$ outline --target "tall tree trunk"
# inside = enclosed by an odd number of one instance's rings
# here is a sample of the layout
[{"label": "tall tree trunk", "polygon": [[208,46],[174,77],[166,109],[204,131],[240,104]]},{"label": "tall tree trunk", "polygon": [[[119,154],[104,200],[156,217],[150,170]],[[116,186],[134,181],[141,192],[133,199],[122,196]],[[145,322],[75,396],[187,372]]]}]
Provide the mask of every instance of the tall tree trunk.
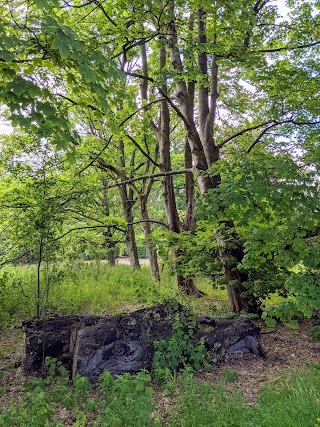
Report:
[{"label": "tall tree trunk", "polygon": [[[160,172],[167,172],[172,170],[170,150],[170,115],[167,100],[162,100],[160,110],[160,122],[159,143],[160,165]],[[176,233],[180,233],[181,229],[174,190],[173,177],[168,175],[162,177],[162,186],[165,210],[169,230]],[[186,278],[180,274],[177,274],[176,281],[179,288],[182,289],[185,294],[198,296],[201,294],[196,287],[193,279]],[[163,46],[160,51],[160,69],[164,69],[166,62],[166,50]],[[182,252],[178,250],[173,250],[173,257],[176,263],[179,263],[178,259]],[[188,199],[187,204],[189,204],[193,198],[193,193],[191,192],[186,196]],[[188,185],[188,190],[193,191],[190,181],[190,177],[188,177]],[[163,93],[167,94],[167,87],[165,83],[162,87]],[[186,225],[190,225],[191,223],[186,223]]]},{"label": "tall tree trunk", "polygon": [[129,188],[129,197],[128,197],[126,185],[121,185],[119,188],[125,220],[127,224],[126,236],[125,238],[131,269],[135,270],[140,268],[138,253],[136,242],[134,226],[133,225],[133,214],[132,210],[133,204],[132,199],[133,195],[131,190]]},{"label": "tall tree trunk", "polygon": [[[154,281],[160,281],[160,273],[157,253],[156,249],[150,239],[151,233],[151,228],[149,220],[148,207],[147,203],[153,182],[150,178],[148,185],[145,189],[145,182],[143,182],[142,191],[139,196],[141,218],[143,222],[143,227],[147,250],[150,263],[151,276]],[[141,44],[140,49],[142,64],[142,70],[143,74],[146,78],[141,81],[140,89],[140,93],[142,101],[146,103],[148,102],[148,65],[146,48],[145,44]],[[146,173],[148,172],[150,162],[147,162]],[[154,172],[155,164],[152,164],[152,173]],[[155,162],[157,157],[157,148],[155,154]],[[144,135],[146,142],[147,138],[147,135]],[[145,110],[149,109],[149,107],[145,107]],[[152,126],[152,120],[151,123]]]},{"label": "tall tree trunk", "polygon": [[[140,269],[138,253],[136,242],[134,226],[133,225],[133,211],[134,199],[133,201],[134,194],[132,188],[129,187],[128,190],[126,184],[119,186],[121,200],[124,214],[124,217],[127,224],[126,237],[126,244],[130,261],[130,265],[132,270]],[[121,154],[119,159],[120,165],[123,169],[125,167],[124,146],[123,142],[124,141],[120,140],[119,145],[119,149]]]},{"label": "tall tree trunk", "polygon": [[[193,173],[185,173],[185,219],[183,225],[183,230],[193,232],[195,225],[194,213],[195,199],[195,189]],[[183,285],[185,289],[185,293],[188,295],[202,295],[202,291],[201,293],[196,286],[194,278],[184,279]],[[189,144],[187,138],[185,141],[185,159],[184,163],[185,169],[192,169],[192,156]]]},{"label": "tall tree trunk", "polygon": [[148,212],[147,205],[147,201],[144,194],[140,196],[140,209],[142,222],[148,255],[150,264],[151,276],[154,281],[160,281],[160,273],[159,269],[158,258],[156,249],[150,239],[151,233],[151,229]]},{"label": "tall tree trunk", "polygon": [[[110,227],[106,232],[103,233],[105,237],[105,243],[107,250],[107,257],[108,261],[111,266],[115,266],[116,264],[115,249],[115,244],[112,240],[112,232]],[[102,180],[103,192],[103,200],[104,210],[107,218],[110,214],[109,202],[108,193],[108,185],[107,181],[104,179]]]},{"label": "tall tree trunk", "polygon": [[[200,172],[198,176],[198,182],[201,194],[205,195],[208,190],[216,188],[220,183],[220,174],[210,177],[200,173],[209,169],[219,159],[221,147],[215,145],[213,130],[215,123],[218,94],[218,68],[216,55],[214,53],[211,59],[210,76],[208,70],[208,58],[205,48],[207,44],[206,33],[206,15],[203,9],[199,7],[198,16],[198,43],[204,47],[203,51],[199,50],[198,59],[198,66],[203,76],[202,80],[205,84],[200,84],[198,91],[199,133],[194,120],[194,103],[184,79],[177,79],[177,96],[180,102],[180,109],[183,119],[192,155],[193,167],[196,171]],[[228,284],[228,291],[230,310],[239,312],[244,309],[258,311],[258,306],[253,300],[251,304],[243,294],[244,289],[242,283],[247,279],[246,274],[239,271],[238,266],[243,256],[243,247],[235,235],[233,222],[229,221],[224,224],[224,230],[216,230],[214,234],[219,247],[219,253],[224,275]],[[179,49],[179,42],[175,22],[174,3],[170,2],[172,19],[168,27],[169,50],[172,66],[179,76],[185,71]],[[210,84],[210,90],[207,89]]]}]

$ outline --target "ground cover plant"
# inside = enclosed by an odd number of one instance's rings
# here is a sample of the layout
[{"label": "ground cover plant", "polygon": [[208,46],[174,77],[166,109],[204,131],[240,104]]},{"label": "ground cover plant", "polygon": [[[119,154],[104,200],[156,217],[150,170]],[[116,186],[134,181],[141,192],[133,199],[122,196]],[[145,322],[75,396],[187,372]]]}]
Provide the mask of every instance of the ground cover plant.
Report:
[{"label": "ground cover plant", "polygon": [[[222,312],[227,310],[227,296],[223,289],[213,289],[208,280],[204,278],[199,282],[199,286],[207,296],[200,300],[196,298],[187,298],[176,289],[174,276],[168,272],[163,274],[162,280],[155,285],[151,279],[148,265],[131,273],[129,265],[119,265],[111,268],[107,263],[100,261],[85,262],[81,261],[74,261],[70,263],[51,264],[43,273],[43,279],[45,286],[41,295],[41,316],[77,314],[91,314],[102,315],[110,313],[114,314],[124,310],[131,311],[144,305],[150,305],[158,303],[170,298],[178,297],[183,304],[189,305],[200,312],[206,307],[208,314],[214,314],[218,309]],[[37,266],[24,266],[5,266],[0,271],[0,328],[12,323],[17,324],[23,320],[34,317],[36,313],[37,289]]]},{"label": "ground cover plant", "polygon": [[[52,360],[47,362],[52,375],[59,370],[60,376],[39,379],[31,378],[24,382],[19,391],[20,395],[6,404],[0,415],[0,425],[40,427],[45,426],[59,427],[66,426],[101,426],[120,427],[129,426],[172,427],[176,426],[193,427],[199,426],[276,427],[305,427],[315,427],[319,425],[320,397],[320,365],[312,365],[307,372],[282,376],[278,385],[268,385],[262,390],[256,403],[247,407],[239,390],[230,388],[230,376],[219,382],[199,382],[192,371],[186,370],[178,375],[168,377],[162,384],[162,389],[152,390],[151,376],[147,371],[143,371],[134,376],[126,374],[113,379],[108,372],[102,374],[98,386],[92,387],[86,378],[77,376],[71,384],[67,373]],[[158,403],[164,392],[174,403],[165,410],[159,408]]]},{"label": "ground cover plant", "polygon": [[[135,377],[127,374],[114,379],[106,372],[102,377],[97,387],[90,384],[87,379],[79,376],[71,383],[67,372],[53,360],[46,360],[49,370],[49,378],[24,378],[20,369],[23,343],[22,334],[14,328],[24,316],[35,314],[36,307],[32,298],[22,297],[21,285],[26,293],[32,289],[36,294],[35,267],[7,267],[5,277],[11,278],[13,286],[7,286],[4,301],[7,301],[6,318],[11,316],[11,322],[2,325],[2,339],[0,336],[0,425],[24,426],[139,426],[247,426],[317,426],[319,417],[320,369],[318,364],[320,347],[316,340],[317,325],[311,331],[311,325],[301,328],[298,335],[294,329],[279,325],[274,332],[263,336],[268,355],[266,363],[255,359],[244,360],[238,365],[216,367],[206,372],[205,365],[198,366],[203,359],[202,349],[192,349],[186,341],[186,349],[195,355],[193,367],[197,367],[198,373],[183,363],[187,370],[178,373],[173,370],[175,358],[181,356],[175,352],[177,340],[174,334],[171,340],[173,352],[161,357],[164,343],[159,343],[158,363],[151,374],[143,371]],[[129,266],[121,265],[112,268],[104,263],[81,263],[73,269],[66,267],[57,287],[51,287],[48,300],[60,304],[60,314],[83,313],[107,313],[127,311],[160,302],[175,295],[199,314],[209,314],[219,317],[229,317],[226,290],[214,290],[205,279],[198,287],[209,294],[201,298],[189,298],[179,295],[170,275],[161,283],[156,292],[152,286],[147,266],[132,275]],[[252,370],[258,374],[250,381]],[[178,323],[176,331],[177,336],[182,326]],[[15,311],[13,301],[20,301]],[[273,302],[279,302],[278,295]]]}]

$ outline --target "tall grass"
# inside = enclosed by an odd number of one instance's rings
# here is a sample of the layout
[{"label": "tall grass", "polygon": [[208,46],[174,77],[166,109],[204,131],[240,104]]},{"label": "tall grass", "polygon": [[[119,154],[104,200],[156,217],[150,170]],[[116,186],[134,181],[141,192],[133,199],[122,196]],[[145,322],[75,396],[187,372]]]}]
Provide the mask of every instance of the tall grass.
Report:
[{"label": "tall grass", "polygon": [[[41,273],[41,294],[40,303],[42,316],[77,314],[89,314],[102,315],[139,308],[143,305],[151,305],[169,298],[177,298],[181,303],[191,306],[196,312],[216,315],[217,311],[227,311],[227,295],[225,290],[213,289],[208,280],[199,278],[197,285],[207,295],[203,298],[196,298],[186,297],[178,291],[173,275],[166,271],[163,272],[161,282],[157,284],[151,280],[149,266],[144,266],[139,270],[132,272],[129,265],[119,265],[112,267],[103,262],[84,262],[77,261],[72,263],[51,264],[42,268]],[[32,266],[5,266],[0,271],[0,327],[10,323],[15,323],[35,316],[37,300],[37,267]]]},{"label": "tall grass", "polygon": [[[47,316],[53,314],[103,314],[131,309],[144,304],[153,304],[166,298],[173,297],[176,291],[173,278],[166,274],[160,283],[153,283],[150,277],[149,267],[143,267],[139,270],[132,272],[128,265],[120,265],[113,267],[101,262],[77,262],[72,264],[51,265],[43,268],[41,275],[41,299],[40,303],[42,314]],[[8,266],[0,269],[0,324],[19,321],[34,316],[36,312],[37,292],[37,271],[35,266],[24,266],[18,267]]]}]

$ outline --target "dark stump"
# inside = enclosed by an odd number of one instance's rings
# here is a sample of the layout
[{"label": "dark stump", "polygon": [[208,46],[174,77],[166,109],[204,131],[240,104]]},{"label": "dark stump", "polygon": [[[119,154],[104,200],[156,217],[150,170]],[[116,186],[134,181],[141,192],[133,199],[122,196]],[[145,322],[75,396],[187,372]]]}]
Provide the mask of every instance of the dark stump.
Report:
[{"label": "dark stump", "polygon": [[[162,340],[170,336],[172,329],[173,318],[185,309],[179,303],[173,304],[162,304],[128,314],[107,317],[87,316],[73,316],[55,317],[50,319],[24,322],[23,329],[26,334],[24,369],[26,374],[37,376],[45,373],[44,361],[47,356],[54,358],[75,376],[77,373],[86,376],[94,382],[101,373],[107,370],[113,375],[118,375],[124,372],[135,373],[142,369],[151,370],[154,354],[153,342],[157,340]],[[198,317],[194,331],[194,341],[195,345],[203,337],[207,351],[211,354],[213,362],[226,359],[231,355],[250,352],[259,357],[265,357],[260,340],[260,330],[248,318],[244,317],[230,321],[216,321],[208,316]]]}]

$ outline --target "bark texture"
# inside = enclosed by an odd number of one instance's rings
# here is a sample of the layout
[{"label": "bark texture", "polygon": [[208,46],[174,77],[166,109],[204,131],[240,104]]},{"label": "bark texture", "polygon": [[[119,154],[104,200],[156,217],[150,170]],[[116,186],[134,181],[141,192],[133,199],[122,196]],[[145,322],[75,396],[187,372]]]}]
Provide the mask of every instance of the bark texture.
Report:
[{"label": "bark texture", "polygon": [[[172,332],[172,325],[176,314],[185,310],[182,306],[176,303],[173,310],[172,305],[162,304],[131,313],[108,317],[82,316],[74,316],[58,317],[46,320],[24,322],[23,329],[26,334],[24,369],[25,374],[38,376],[45,373],[44,361],[47,356],[56,358],[72,375],[81,374],[94,381],[106,370],[113,375],[118,375],[124,372],[135,373],[142,369],[151,370],[154,356],[154,341],[167,338]],[[203,338],[207,349],[211,355],[213,364],[231,356],[250,352],[260,357],[265,356],[260,341],[260,330],[248,318],[244,317],[229,321],[215,321],[212,317],[205,316],[197,319],[193,340],[195,345]]]}]

